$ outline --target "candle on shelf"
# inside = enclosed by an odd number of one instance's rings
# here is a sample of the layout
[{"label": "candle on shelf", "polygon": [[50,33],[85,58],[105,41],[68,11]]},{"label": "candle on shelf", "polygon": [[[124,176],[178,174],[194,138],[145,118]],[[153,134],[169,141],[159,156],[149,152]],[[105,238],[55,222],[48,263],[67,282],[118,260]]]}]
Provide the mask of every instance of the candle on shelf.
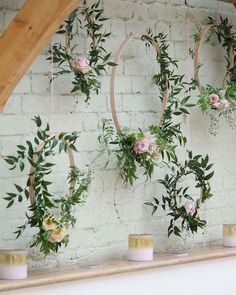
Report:
[{"label": "candle on shelf", "polygon": [[129,239],[128,244],[129,244],[128,249],[128,260],[133,261],[152,261],[153,259],[153,236],[149,234],[142,234],[138,235],[134,234],[130,234],[132,235],[129,235]]},{"label": "candle on shelf", "polygon": [[236,224],[224,224],[223,227],[223,245],[226,247],[236,247]]},{"label": "candle on shelf", "polygon": [[27,278],[27,256],[26,251],[22,250],[0,250],[0,279],[7,279],[11,280],[19,279],[23,279]]}]

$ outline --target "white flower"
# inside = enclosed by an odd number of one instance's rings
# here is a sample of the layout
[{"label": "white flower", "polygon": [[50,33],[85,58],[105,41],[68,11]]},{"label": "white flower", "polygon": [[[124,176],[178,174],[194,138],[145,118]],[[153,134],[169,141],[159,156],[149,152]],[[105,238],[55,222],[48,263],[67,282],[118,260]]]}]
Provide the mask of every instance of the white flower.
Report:
[{"label": "white flower", "polygon": [[45,217],[42,223],[42,224],[45,231],[53,230],[57,228],[57,224],[54,218],[50,217]]}]

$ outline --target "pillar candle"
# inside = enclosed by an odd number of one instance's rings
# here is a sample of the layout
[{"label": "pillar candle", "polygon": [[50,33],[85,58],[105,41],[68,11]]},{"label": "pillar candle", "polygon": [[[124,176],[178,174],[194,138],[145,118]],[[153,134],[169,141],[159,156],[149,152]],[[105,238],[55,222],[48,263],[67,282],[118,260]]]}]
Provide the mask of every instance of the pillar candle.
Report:
[{"label": "pillar candle", "polygon": [[8,279],[12,280],[19,279],[23,279],[27,278],[27,256],[26,251],[22,250],[0,250],[0,279]]},{"label": "pillar candle", "polygon": [[236,247],[236,224],[224,224],[223,227],[223,245],[226,247]]},{"label": "pillar candle", "polygon": [[133,235],[129,235],[128,260],[133,261],[152,261],[153,259],[153,236],[149,234],[143,234],[139,235],[131,234]]}]

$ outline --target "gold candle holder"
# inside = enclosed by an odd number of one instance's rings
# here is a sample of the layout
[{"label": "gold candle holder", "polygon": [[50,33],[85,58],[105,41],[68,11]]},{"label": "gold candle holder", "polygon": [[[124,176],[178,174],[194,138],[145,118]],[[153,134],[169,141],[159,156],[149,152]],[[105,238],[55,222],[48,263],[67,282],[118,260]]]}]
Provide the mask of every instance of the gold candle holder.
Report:
[{"label": "gold candle holder", "polygon": [[149,234],[131,234],[130,236],[129,234],[128,245],[128,260],[135,261],[149,261],[153,260],[153,236]]},{"label": "gold candle holder", "polygon": [[236,224],[223,224],[223,245],[226,247],[236,247]]},{"label": "gold candle holder", "polygon": [[0,279],[25,279],[27,276],[27,255],[26,251],[22,250],[0,250]]}]

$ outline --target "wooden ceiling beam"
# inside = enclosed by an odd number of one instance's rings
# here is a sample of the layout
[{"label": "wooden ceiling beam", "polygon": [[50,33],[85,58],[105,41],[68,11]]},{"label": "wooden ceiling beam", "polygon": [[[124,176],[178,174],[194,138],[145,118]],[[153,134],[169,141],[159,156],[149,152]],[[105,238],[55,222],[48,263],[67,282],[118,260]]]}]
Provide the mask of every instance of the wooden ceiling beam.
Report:
[{"label": "wooden ceiling beam", "polygon": [[63,22],[66,17],[79,5],[80,0],[28,0],[18,13],[12,22],[1,36],[0,39],[0,112],[2,111],[8,99],[18,82],[28,69],[34,60],[48,42],[58,28]]},{"label": "wooden ceiling beam", "polygon": [[220,2],[224,2],[234,4],[232,5],[236,6],[236,0],[217,0]]}]

